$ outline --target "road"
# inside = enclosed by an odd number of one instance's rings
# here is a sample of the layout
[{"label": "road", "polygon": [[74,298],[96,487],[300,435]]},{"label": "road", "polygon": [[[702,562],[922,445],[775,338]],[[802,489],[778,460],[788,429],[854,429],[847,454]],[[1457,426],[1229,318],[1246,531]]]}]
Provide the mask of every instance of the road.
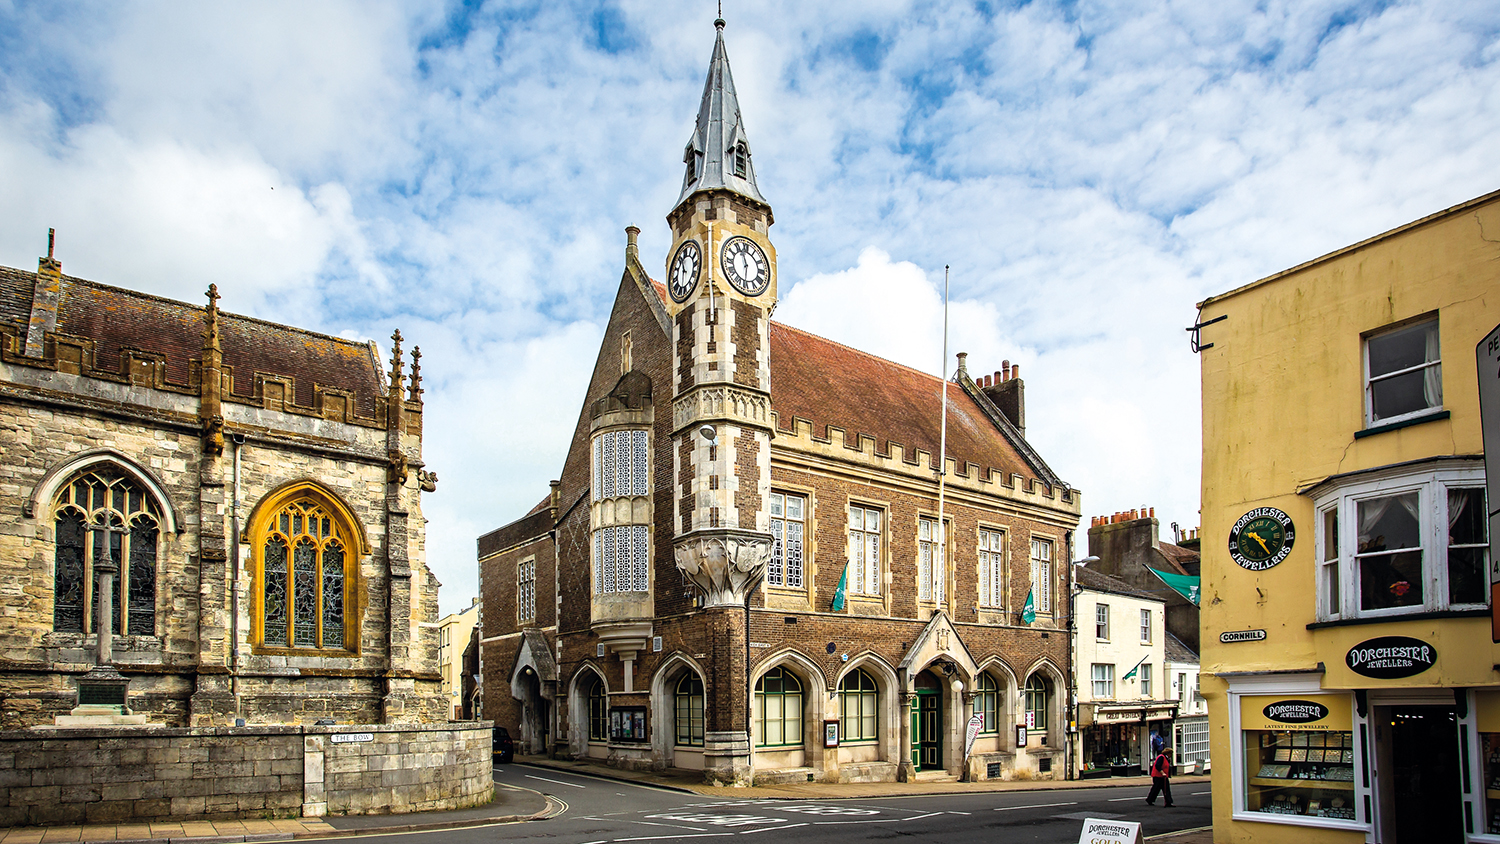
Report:
[{"label": "road", "polygon": [[[689,842],[711,838],[723,839],[723,844],[762,844],[748,839],[764,838],[763,844],[785,844],[788,835],[810,844],[895,840],[908,837],[942,840],[943,844],[993,844],[998,841],[1075,844],[1085,817],[1141,821],[1146,835],[1204,826],[1212,822],[1207,783],[1182,783],[1176,794],[1177,808],[1147,807],[1140,787],[1018,791],[864,799],[796,800],[738,799],[734,792],[715,798],[525,765],[502,765],[495,768],[496,785],[530,789],[553,797],[559,811],[549,820],[401,835],[404,844],[418,844],[413,837],[463,844],[490,844],[497,841],[555,844],[636,844],[640,842]],[[729,842],[730,837],[745,837],[744,842]]]}]

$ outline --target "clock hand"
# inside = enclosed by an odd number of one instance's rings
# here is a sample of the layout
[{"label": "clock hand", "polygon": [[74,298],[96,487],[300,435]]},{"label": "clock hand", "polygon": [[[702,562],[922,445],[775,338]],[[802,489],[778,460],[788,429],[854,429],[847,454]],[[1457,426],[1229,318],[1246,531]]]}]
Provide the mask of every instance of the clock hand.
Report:
[{"label": "clock hand", "polygon": [[1265,552],[1269,553],[1269,548],[1266,542],[1255,532],[1247,532],[1247,535],[1255,540]]}]

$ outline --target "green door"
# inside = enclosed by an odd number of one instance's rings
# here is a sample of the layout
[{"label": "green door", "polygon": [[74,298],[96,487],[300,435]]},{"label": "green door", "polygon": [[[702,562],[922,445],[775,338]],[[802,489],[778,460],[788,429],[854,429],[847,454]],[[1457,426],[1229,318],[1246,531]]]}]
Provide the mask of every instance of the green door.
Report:
[{"label": "green door", "polygon": [[942,768],[942,718],[941,691],[937,689],[918,689],[916,703],[912,711],[913,763],[917,770]]}]

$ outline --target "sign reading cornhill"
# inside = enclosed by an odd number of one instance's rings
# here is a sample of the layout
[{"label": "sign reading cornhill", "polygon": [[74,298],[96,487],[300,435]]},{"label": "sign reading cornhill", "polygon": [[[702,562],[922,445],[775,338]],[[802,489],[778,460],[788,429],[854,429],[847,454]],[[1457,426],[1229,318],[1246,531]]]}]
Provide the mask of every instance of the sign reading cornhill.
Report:
[{"label": "sign reading cornhill", "polygon": [[1267,635],[1265,629],[1251,629],[1253,630],[1233,631],[1228,631],[1221,633],[1220,637],[1221,643],[1232,643],[1261,641],[1266,639]]},{"label": "sign reading cornhill", "polygon": [[1432,645],[1414,638],[1398,636],[1387,636],[1364,641],[1349,650],[1346,656],[1346,664],[1352,671],[1363,676],[1381,679],[1396,679],[1414,676],[1427,670],[1435,664],[1437,654]]},{"label": "sign reading cornhill", "polygon": [[1287,724],[1306,724],[1324,720],[1330,713],[1329,708],[1317,702],[1302,700],[1283,700],[1264,706],[1263,713],[1265,717],[1275,722]]},{"label": "sign reading cornhill", "polygon": [[1133,822],[1097,819],[1085,819],[1078,844],[1139,844],[1143,841],[1139,822]]}]

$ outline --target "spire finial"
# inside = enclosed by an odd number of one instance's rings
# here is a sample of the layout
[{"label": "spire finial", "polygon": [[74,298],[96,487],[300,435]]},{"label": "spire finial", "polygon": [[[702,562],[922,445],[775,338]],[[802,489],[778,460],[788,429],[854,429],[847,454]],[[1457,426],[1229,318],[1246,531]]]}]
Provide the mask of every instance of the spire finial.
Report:
[{"label": "spire finial", "polygon": [[55,260],[54,256],[55,238],[55,228],[49,227],[48,242],[48,248],[47,259],[50,261]]},{"label": "spire finial", "polygon": [[419,346],[414,346],[412,353],[412,363],[410,384],[409,388],[408,401],[415,402],[421,402],[421,395],[424,391],[420,386],[421,382],[420,365],[421,352]]},{"label": "spire finial", "polygon": [[205,294],[209,301],[205,314],[205,327],[204,332],[205,348],[212,349],[219,349],[219,331],[217,302],[221,297],[217,290],[217,285],[211,283]]},{"label": "spire finial", "polygon": [[393,353],[391,361],[390,383],[391,395],[399,398],[402,384],[404,380],[402,354],[401,348],[402,336],[398,328],[390,335],[393,342]]},{"label": "spire finial", "polygon": [[716,29],[722,31],[724,28],[726,23],[722,14],[722,0],[719,0],[717,5],[718,11],[716,19],[714,23]]}]

